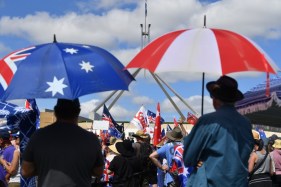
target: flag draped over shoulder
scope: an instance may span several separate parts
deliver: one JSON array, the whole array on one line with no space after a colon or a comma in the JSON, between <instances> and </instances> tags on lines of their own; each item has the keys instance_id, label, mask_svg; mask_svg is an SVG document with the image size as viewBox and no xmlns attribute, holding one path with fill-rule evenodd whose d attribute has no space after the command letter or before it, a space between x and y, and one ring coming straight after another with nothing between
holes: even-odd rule
<instances>
[{"instance_id":1,"label":"flag draped over shoulder","mask_svg":"<svg viewBox=\"0 0 281 187\"><path fill-rule=\"evenodd\" d=\"M102 120L107 121L109 122L109 126L108 133L110 136L115 136L113 137L121 138L123 133L123 127L117 124L117 123L113 118L110 113L107 107L105 106L107 105L104 105L102 117Z\"/></svg>"},{"instance_id":2,"label":"flag draped over shoulder","mask_svg":"<svg viewBox=\"0 0 281 187\"><path fill-rule=\"evenodd\" d=\"M131 121L130 123L137 127L139 130L143 130L146 131L146 129L149 125L149 119L148 121L147 111L144 106L141 106L141 107L134 117Z\"/></svg>"},{"instance_id":3,"label":"flag draped over shoulder","mask_svg":"<svg viewBox=\"0 0 281 187\"><path fill-rule=\"evenodd\" d=\"M18 112L10 117L8 121L13 124L17 124L19 125L20 133L20 152L23 152L30 138L35 131L39 128L40 128L40 112L36 103L36 99L29 99L25 102L28 103L28 107L21 107L20 106L21 110L18 110ZM36 177L26 178L22 178L21 176L21 187L36 187Z\"/></svg>"},{"instance_id":4,"label":"flag draped over shoulder","mask_svg":"<svg viewBox=\"0 0 281 187\"><path fill-rule=\"evenodd\" d=\"M155 123L154 129L153 140L153 145L155 146L160 143L161 139L161 124L160 117L161 119L160 112L160 105L158 102L157 107L157 111Z\"/></svg>"}]
</instances>

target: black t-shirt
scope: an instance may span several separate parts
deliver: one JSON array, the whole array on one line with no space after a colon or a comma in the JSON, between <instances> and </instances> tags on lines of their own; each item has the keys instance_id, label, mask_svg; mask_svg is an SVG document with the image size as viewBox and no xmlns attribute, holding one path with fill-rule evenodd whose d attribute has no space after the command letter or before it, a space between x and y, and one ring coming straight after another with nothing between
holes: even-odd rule
<instances>
[{"instance_id":1,"label":"black t-shirt","mask_svg":"<svg viewBox=\"0 0 281 187\"><path fill-rule=\"evenodd\" d=\"M83 129L77 125L73 124L66 124L54 123L54 124L38 130L32 136L23 154L23 160L34 163L38 174L38 186L58 186L62 185L82 187L91 186L92 172L94 168L104 165L104 161L102 156L100 143L96 135Z\"/></svg>"},{"instance_id":2,"label":"black t-shirt","mask_svg":"<svg viewBox=\"0 0 281 187\"><path fill-rule=\"evenodd\" d=\"M114 186L134 186L136 178L131 176L137 173L142 171L143 170L140 159L135 156L133 157L127 158L120 155L116 156L115 156L111 162L109 168L109 170L114 172L114 177L113 182L120 182L122 183L114 184L112 185Z\"/></svg>"}]
</instances>

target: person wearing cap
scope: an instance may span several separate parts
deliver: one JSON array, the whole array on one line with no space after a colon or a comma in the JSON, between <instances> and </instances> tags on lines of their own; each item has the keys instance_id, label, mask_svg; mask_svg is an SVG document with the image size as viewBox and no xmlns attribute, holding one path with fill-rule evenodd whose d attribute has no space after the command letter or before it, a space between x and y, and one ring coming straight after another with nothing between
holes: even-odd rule
<instances>
[{"instance_id":1,"label":"person wearing cap","mask_svg":"<svg viewBox=\"0 0 281 187\"><path fill-rule=\"evenodd\" d=\"M249 120L238 112L235 107L235 102L243 99L244 97L242 93L238 88L238 84L236 80L228 76L221 76L218 80L207 83L206 87L210 94L215 111L201 116L189 134L189 135L184 138L184 162L187 167L192 166L196 168L197 164L201 163L199 167L192 172L188 182L187 186L204 186L215 187L220 186L243 187L248 186L248 159L253 149L254 143L252 132L252 126Z\"/></svg>"},{"instance_id":2,"label":"person wearing cap","mask_svg":"<svg viewBox=\"0 0 281 187\"><path fill-rule=\"evenodd\" d=\"M78 126L78 119L80 111L80 104L78 99L72 100L62 99L58 99L55 107L54 108L54 112L56 119L55 123L40 129L35 132L30 139L23 153L23 161L21 171L22 176L26 178L34 176L38 176L38 187L45 186L77 186L90 187L92 182L92 175L98 179L102 177L104 165L104 160L101 149L101 145L96 135Z\"/></svg>"},{"instance_id":3,"label":"person wearing cap","mask_svg":"<svg viewBox=\"0 0 281 187\"><path fill-rule=\"evenodd\" d=\"M181 130L179 127L175 127L172 131L168 131L166 134L167 141L163 146L152 153L149 157L152 161L158 168L162 170L166 173L164 182L165 186L169 187L174 185L174 181L170 173L168 172L170 168L168 167L172 165L172 161L174 154L174 146L177 145L182 145L182 143L183 135ZM158 161L163 159L166 159L167 161L167 165L162 165L160 161Z\"/></svg>"},{"instance_id":4,"label":"person wearing cap","mask_svg":"<svg viewBox=\"0 0 281 187\"><path fill-rule=\"evenodd\" d=\"M275 187L280 187L281 185L281 140L279 139L275 139L274 144L271 146L275 149L270 153L270 155L273 160L274 165L275 169L275 171L272 178L272 182L273 182L272 186Z\"/></svg>"}]
</instances>

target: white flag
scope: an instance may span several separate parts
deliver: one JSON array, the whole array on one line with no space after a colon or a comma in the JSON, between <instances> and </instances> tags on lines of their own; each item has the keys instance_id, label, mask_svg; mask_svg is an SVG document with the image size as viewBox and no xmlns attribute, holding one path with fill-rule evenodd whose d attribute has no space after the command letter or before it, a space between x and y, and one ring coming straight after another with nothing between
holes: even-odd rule
<instances>
[{"instance_id":1,"label":"white flag","mask_svg":"<svg viewBox=\"0 0 281 187\"><path fill-rule=\"evenodd\" d=\"M139 130L143 130L146 131L146 129L149 125L147 113L147 110L143 107L145 106L141 106L141 107L134 117L131 121L130 123L136 126Z\"/></svg>"}]
</instances>

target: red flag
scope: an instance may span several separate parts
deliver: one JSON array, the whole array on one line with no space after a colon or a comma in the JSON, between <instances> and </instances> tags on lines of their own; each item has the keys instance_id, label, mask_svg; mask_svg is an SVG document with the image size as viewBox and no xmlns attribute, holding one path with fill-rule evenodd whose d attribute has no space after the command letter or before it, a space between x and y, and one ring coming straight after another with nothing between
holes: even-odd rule
<instances>
[{"instance_id":1,"label":"red flag","mask_svg":"<svg viewBox=\"0 0 281 187\"><path fill-rule=\"evenodd\" d=\"M189 124L195 125L198 119L194 114L188 112L187 121L188 125Z\"/></svg>"},{"instance_id":2,"label":"red flag","mask_svg":"<svg viewBox=\"0 0 281 187\"><path fill-rule=\"evenodd\" d=\"M153 145L155 146L160 143L161 139L161 122L160 109L160 105L158 102L157 106L157 110L154 129L153 141Z\"/></svg>"},{"instance_id":3,"label":"red flag","mask_svg":"<svg viewBox=\"0 0 281 187\"><path fill-rule=\"evenodd\" d=\"M174 127L177 127L179 125L175 117L174 118Z\"/></svg>"}]
</instances>

